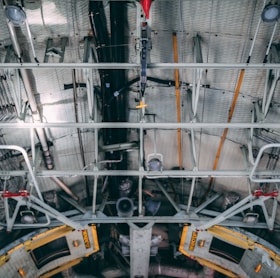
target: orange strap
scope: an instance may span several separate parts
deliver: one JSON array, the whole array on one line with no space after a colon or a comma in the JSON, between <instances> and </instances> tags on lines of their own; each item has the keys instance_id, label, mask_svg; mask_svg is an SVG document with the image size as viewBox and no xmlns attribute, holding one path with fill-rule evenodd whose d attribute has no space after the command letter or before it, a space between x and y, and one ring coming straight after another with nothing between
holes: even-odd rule
<instances>
[{"instance_id":1,"label":"orange strap","mask_svg":"<svg viewBox=\"0 0 280 278\"><path fill-rule=\"evenodd\" d=\"M232 118L237 101L242 83L243 81L245 70L246 69L242 69L240 72L238 81L234 94L232 102L230 108L228 116L227 122L230 123ZM213 170L216 170L218 165L219 160L221 153L222 148L226 138L228 132L228 128L225 128L221 137L217 152L216 151L216 155L213 166ZM209 186L209 190L211 188L213 181L213 177L211 177Z\"/></svg>"},{"instance_id":2,"label":"orange strap","mask_svg":"<svg viewBox=\"0 0 280 278\"><path fill-rule=\"evenodd\" d=\"M180 96L179 75L179 71L180 70L176 69L174 71L175 82L176 98L177 118L177 122L180 123L181 121L181 115ZM177 130L178 151L178 160L179 168L182 169L182 155L181 136L181 130L179 127ZM173 33L173 41L174 59L174 63L178 63L178 55L177 38L176 33Z\"/></svg>"}]
</instances>

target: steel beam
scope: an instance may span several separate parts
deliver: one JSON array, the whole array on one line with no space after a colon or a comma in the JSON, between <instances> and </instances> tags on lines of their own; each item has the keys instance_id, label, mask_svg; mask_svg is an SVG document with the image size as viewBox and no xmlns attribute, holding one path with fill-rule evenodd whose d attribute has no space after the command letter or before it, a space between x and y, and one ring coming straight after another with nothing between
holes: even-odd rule
<instances>
[{"instance_id":1,"label":"steel beam","mask_svg":"<svg viewBox=\"0 0 280 278\"><path fill-rule=\"evenodd\" d=\"M264 202L269 199L273 198L274 197L268 196L264 196L256 197L252 195L250 195L245 198L222 213L216 217L209 221L201 225L197 226L197 229L201 230L205 230L215 225L218 225L224 221L237 214L247 210L254 206L261 206L263 210L267 222L267 226L269 230L273 229L274 222L276 214L277 200L275 197L274 202L272 214L273 215L269 216Z\"/></svg>"},{"instance_id":2,"label":"steel beam","mask_svg":"<svg viewBox=\"0 0 280 278\"><path fill-rule=\"evenodd\" d=\"M141 69L141 63L0 63L0 69L50 69L83 69L87 68L96 69ZM255 70L276 69L280 68L280 63L266 63L268 64L260 63L251 64L245 63L150 63L146 65L148 69L177 69L175 68L182 69L238 69Z\"/></svg>"},{"instance_id":3,"label":"steel beam","mask_svg":"<svg viewBox=\"0 0 280 278\"><path fill-rule=\"evenodd\" d=\"M83 215L75 216L68 219L82 226L90 224L95 224L124 223L128 224L139 223L164 223L193 224L197 226L201 224L206 223L214 218L207 217L200 217L194 214L187 215L185 214L177 214L174 216L144 216L122 217L110 216L108 217L102 213L97 212L96 217L87 217L87 215L81 214ZM244 223L243 221L239 221L226 219L218 224L221 226L236 227L268 229L267 223L262 222L256 223ZM57 219L56 220L52 220L48 227L53 227L60 226L62 222ZM274 228L276 230L280 230L280 226L275 223ZM15 226L14 229L22 229L28 227L21 227ZM1 226L5 227L7 225L4 223L0 223Z\"/></svg>"},{"instance_id":4,"label":"steel beam","mask_svg":"<svg viewBox=\"0 0 280 278\"><path fill-rule=\"evenodd\" d=\"M234 177L238 178L247 177L251 174L251 170L215 170L217 171L209 170L168 170L160 172L160 175L158 172L154 172L139 170L88 170L86 171L82 170L70 169L68 170L37 170L35 173L36 177L70 177L78 175L81 176L139 176L146 176L150 179L157 178L157 179L164 178L197 177ZM27 170L11 170L7 171L0 171L0 176L23 176L29 173ZM269 171L255 171L254 174L260 176L268 176L266 177L280 176L280 172L268 170Z\"/></svg>"},{"instance_id":5,"label":"steel beam","mask_svg":"<svg viewBox=\"0 0 280 278\"><path fill-rule=\"evenodd\" d=\"M131 277L140 277L147 278L148 276L150 256L151 241L152 233L152 225L147 225L142 228L140 228L132 223L130 226L130 267L131 265L130 271Z\"/></svg>"},{"instance_id":6,"label":"steel beam","mask_svg":"<svg viewBox=\"0 0 280 278\"><path fill-rule=\"evenodd\" d=\"M96 128L100 129L105 128L118 128L116 129L122 128L151 129L175 129L179 128L184 129L202 129L200 128L211 129L218 128L222 129L226 128L233 129L246 129L250 128L269 129L280 129L280 122L271 122L265 123L261 122L253 123L201 123L197 122L179 123L172 123L168 122L154 123L140 122L136 123L128 122L104 122L100 123L92 122L78 122L80 123L72 122L62 122L44 123L40 122L28 123L8 123L0 122L0 128L13 128L17 129L32 128L79 128L84 129Z\"/></svg>"}]
</instances>

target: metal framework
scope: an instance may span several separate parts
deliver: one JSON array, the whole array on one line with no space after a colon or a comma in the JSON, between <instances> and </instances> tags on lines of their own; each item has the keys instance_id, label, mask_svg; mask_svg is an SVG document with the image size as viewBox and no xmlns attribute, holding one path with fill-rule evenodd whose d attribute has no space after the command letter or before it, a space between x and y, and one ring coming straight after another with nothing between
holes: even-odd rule
<instances>
[{"instance_id":1,"label":"metal framework","mask_svg":"<svg viewBox=\"0 0 280 278\"><path fill-rule=\"evenodd\" d=\"M140 69L142 64L138 63L19 63L0 63L0 69L38 69L42 68L49 69L55 68L58 69L86 69L88 68L95 69ZM179 69L236 69L257 70L278 69L280 68L280 64L274 63L257 63L253 64L245 63L150 63L146 65L148 69Z\"/></svg>"},{"instance_id":2,"label":"metal framework","mask_svg":"<svg viewBox=\"0 0 280 278\"><path fill-rule=\"evenodd\" d=\"M221 218L211 211L207 217L200 214L207 205L212 202L215 198L208 200L196 210L191 207L192 197L197 177L247 177L256 182L261 182L253 178L260 175L267 181L279 182L280 172L276 170L257 170L261 154L264 150L263 148L255 162L252 158L252 134L254 129L280 129L280 123L260 121L247 123L200 123L195 121L198 101L201 69L236 69L278 71L280 67L280 63L257 64L241 63L237 64L231 63L224 64L216 63L203 63L201 57L200 40L198 36L194 40L194 46L196 54L196 63L161 63L147 64L147 69L157 68L164 69L192 69L197 73L199 78L194 79L194 84L197 89L192 94L192 113L190 122L176 122L146 123L145 121L135 122L97 122L97 114L96 102L93 96L89 103L90 117L89 122L68 122L46 123L39 122L29 123L18 122L14 123L0 123L0 129L23 129L46 128L85 128L93 130L95 138L95 161L98 161L98 134L102 129L117 128L139 130L139 170L99 170L96 165L92 170L85 169L55 170L44 170L33 168L30 164L24 149L17 146L1 146L2 149L8 148L20 150L29 166L27 170L0 171L0 176L19 176L26 175L31 177L37 192L39 199L34 196L28 196L13 197L17 201L19 206L26 202L32 207L44 213L46 218L50 217L55 219L42 223L42 227L47 223L52 226L58 225L62 222L75 228L80 228L83 224L95 223L193 223L199 226L203 223L207 227L218 218L218 223L229 226L251 227L260 228L274 228L275 213L266 219L266 223L243 223L241 219L236 219L226 212ZM210 129L218 128L223 129L242 129L249 132L248 149L250 165L244 170L235 171L231 170L198 170L194 131L205 128ZM169 129L175 130L180 129L190 130L191 151L193 163L193 169L176 170L146 171L142 165L144 151L143 136L144 130ZM90 211L81 210L75 205L79 212L74 216L64 216L51 210L44 205L35 177L70 177L74 175L85 176L94 176L92 206ZM101 206L96 203L98 178L104 176L133 176L138 177L138 216L125 218L119 217L108 217L99 209L107 203L106 199ZM142 207L142 181L144 177L151 179L187 177L192 178L191 189L187 205L177 204L159 183L159 188L170 202L177 212L174 216L162 217L151 217L143 216ZM45 68L76 69L80 68L86 71L88 84L92 84L91 71L95 69L141 69L141 63L93 63L89 61L89 63L10 63L0 64L0 69L40 69ZM21 226L14 225L15 217L6 213L7 225L1 225L7 228L21 228ZM264 201L268 198L259 198L255 196L257 205L262 206L265 213ZM248 207L242 206L244 200L237 204L240 212ZM31 131L31 148L35 149L33 136ZM271 147L280 147L267 145L265 149ZM275 212L277 204L272 208ZM246 197L251 200L252 196ZM6 207L8 202L6 197Z\"/></svg>"}]
</instances>

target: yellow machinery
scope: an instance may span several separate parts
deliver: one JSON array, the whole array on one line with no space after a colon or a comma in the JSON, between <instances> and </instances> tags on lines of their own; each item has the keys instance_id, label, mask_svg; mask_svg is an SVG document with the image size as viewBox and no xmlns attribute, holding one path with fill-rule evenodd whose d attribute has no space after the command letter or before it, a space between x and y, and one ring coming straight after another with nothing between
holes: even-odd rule
<instances>
[{"instance_id":1,"label":"yellow machinery","mask_svg":"<svg viewBox=\"0 0 280 278\"><path fill-rule=\"evenodd\" d=\"M21 277L32 278L36 277L45 278L50 277L81 262L83 258L88 256L98 251L99 247L95 225L91 225L81 230L76 230L68 226L62 226L41 232L36 235L26 236L5 248L6 253L0 257L0 277L10 278Z\"/></svg>"},{"instance_id":2,"label":"yellow machinery","mask_svg":"<svg viewBox=\"0 0 280 278\"><path fill-rule=\"evenodd\" d=\"M220 272L230 277L246 277L250 278L265 277L276 278L280 277L280 256L277 252L276 248L268 243L249 233L236 231L234 230L219 226L214 226L206 230L199 230L193 225L186 225L183 229L179 249L181 253L191 258L196 260L203 265L207 266Z\"/></svg>"}]
</instances>

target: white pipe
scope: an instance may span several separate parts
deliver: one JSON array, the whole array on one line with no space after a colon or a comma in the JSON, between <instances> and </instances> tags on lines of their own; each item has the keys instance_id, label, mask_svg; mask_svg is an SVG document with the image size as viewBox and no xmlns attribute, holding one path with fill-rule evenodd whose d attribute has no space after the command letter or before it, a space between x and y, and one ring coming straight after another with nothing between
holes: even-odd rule
<instances>
[{"instance_id":1,"label":"white pipe","mask_svg":"<svg viewBox=\"0 0 280 278\"><path fill-rule=\"evenodd\" d=\"M265 56L267 57L270 50L271 45L275 34L278 23L278 21L276 21L274 26L270 40L267 48Z\"/></svg>"},{"instance_id":2,"label":"white pipe","mask_svg":"<svg viewBox=\"0 0 280 278\"><path fill-rule=\"evenodd\" d=\"M251 46L249 53L247 62L249 63L250 62L250 58L252 54L253 50L256 40L257 35L259 30L260 24L262 20L261 16L260 16L257 26L254 36ZM264 0L262 10L264 9L266 4L266 0Z\"/></svg>"},{"instance_id":3,"label":"white pipe","mask_svg":"<svg viewBox=\"0 0 280 278\"><path fill-rule=\"evenodd\" d=\"M74 199L77 201L79 200L79 197L71 191L67 185L59 179L56 177L51 177L51 181L52 180L62 189L69 195Z\"/></svg>"},{"instance_id":4,"label":"white pipe","mask_svg":"<svg viewBox=\"0 0 280 278\"><path fill-rule=\"evenodd\" d=\"M19 69L24 85L27 94L28 100L32 114L33 119L35 123L41 123L41 118L34 95L34 90L36 93L36 88L32 88L30 80L30 74L27 69ZM54 169L54 165L50 154L46 136L44 129L41 127L37 127L36 130L43 152L45 163L48 170ZM16 34L14 25L10 22L8 22L8 26L15 51L19 59L21 60L21 52L19 43ZM52 177L52 180L60 187L69 195L76 200L80 199L69 189L69 187L56 177ZM31 45L35 60L36 59L35 54L34 48L32 42L31 34L29 28L27 21L26 24L27 30L29 36L31 40Z\"/></svg>"},{"instance_id":5,"label":"white pipe","mask_svg":"<svg viewBox=\"0 0 280 278\"><path fill-rule=\"evenodd\" d=\"M19 151L23 156L28 169L30 175L33 183L37 192L39 199L43 200L43 198L38 184L34 173L28 157L27 153L22 147L14 145L0 145L0 149L4 149L15 150Z\"/></svg>"}]
</instances>

